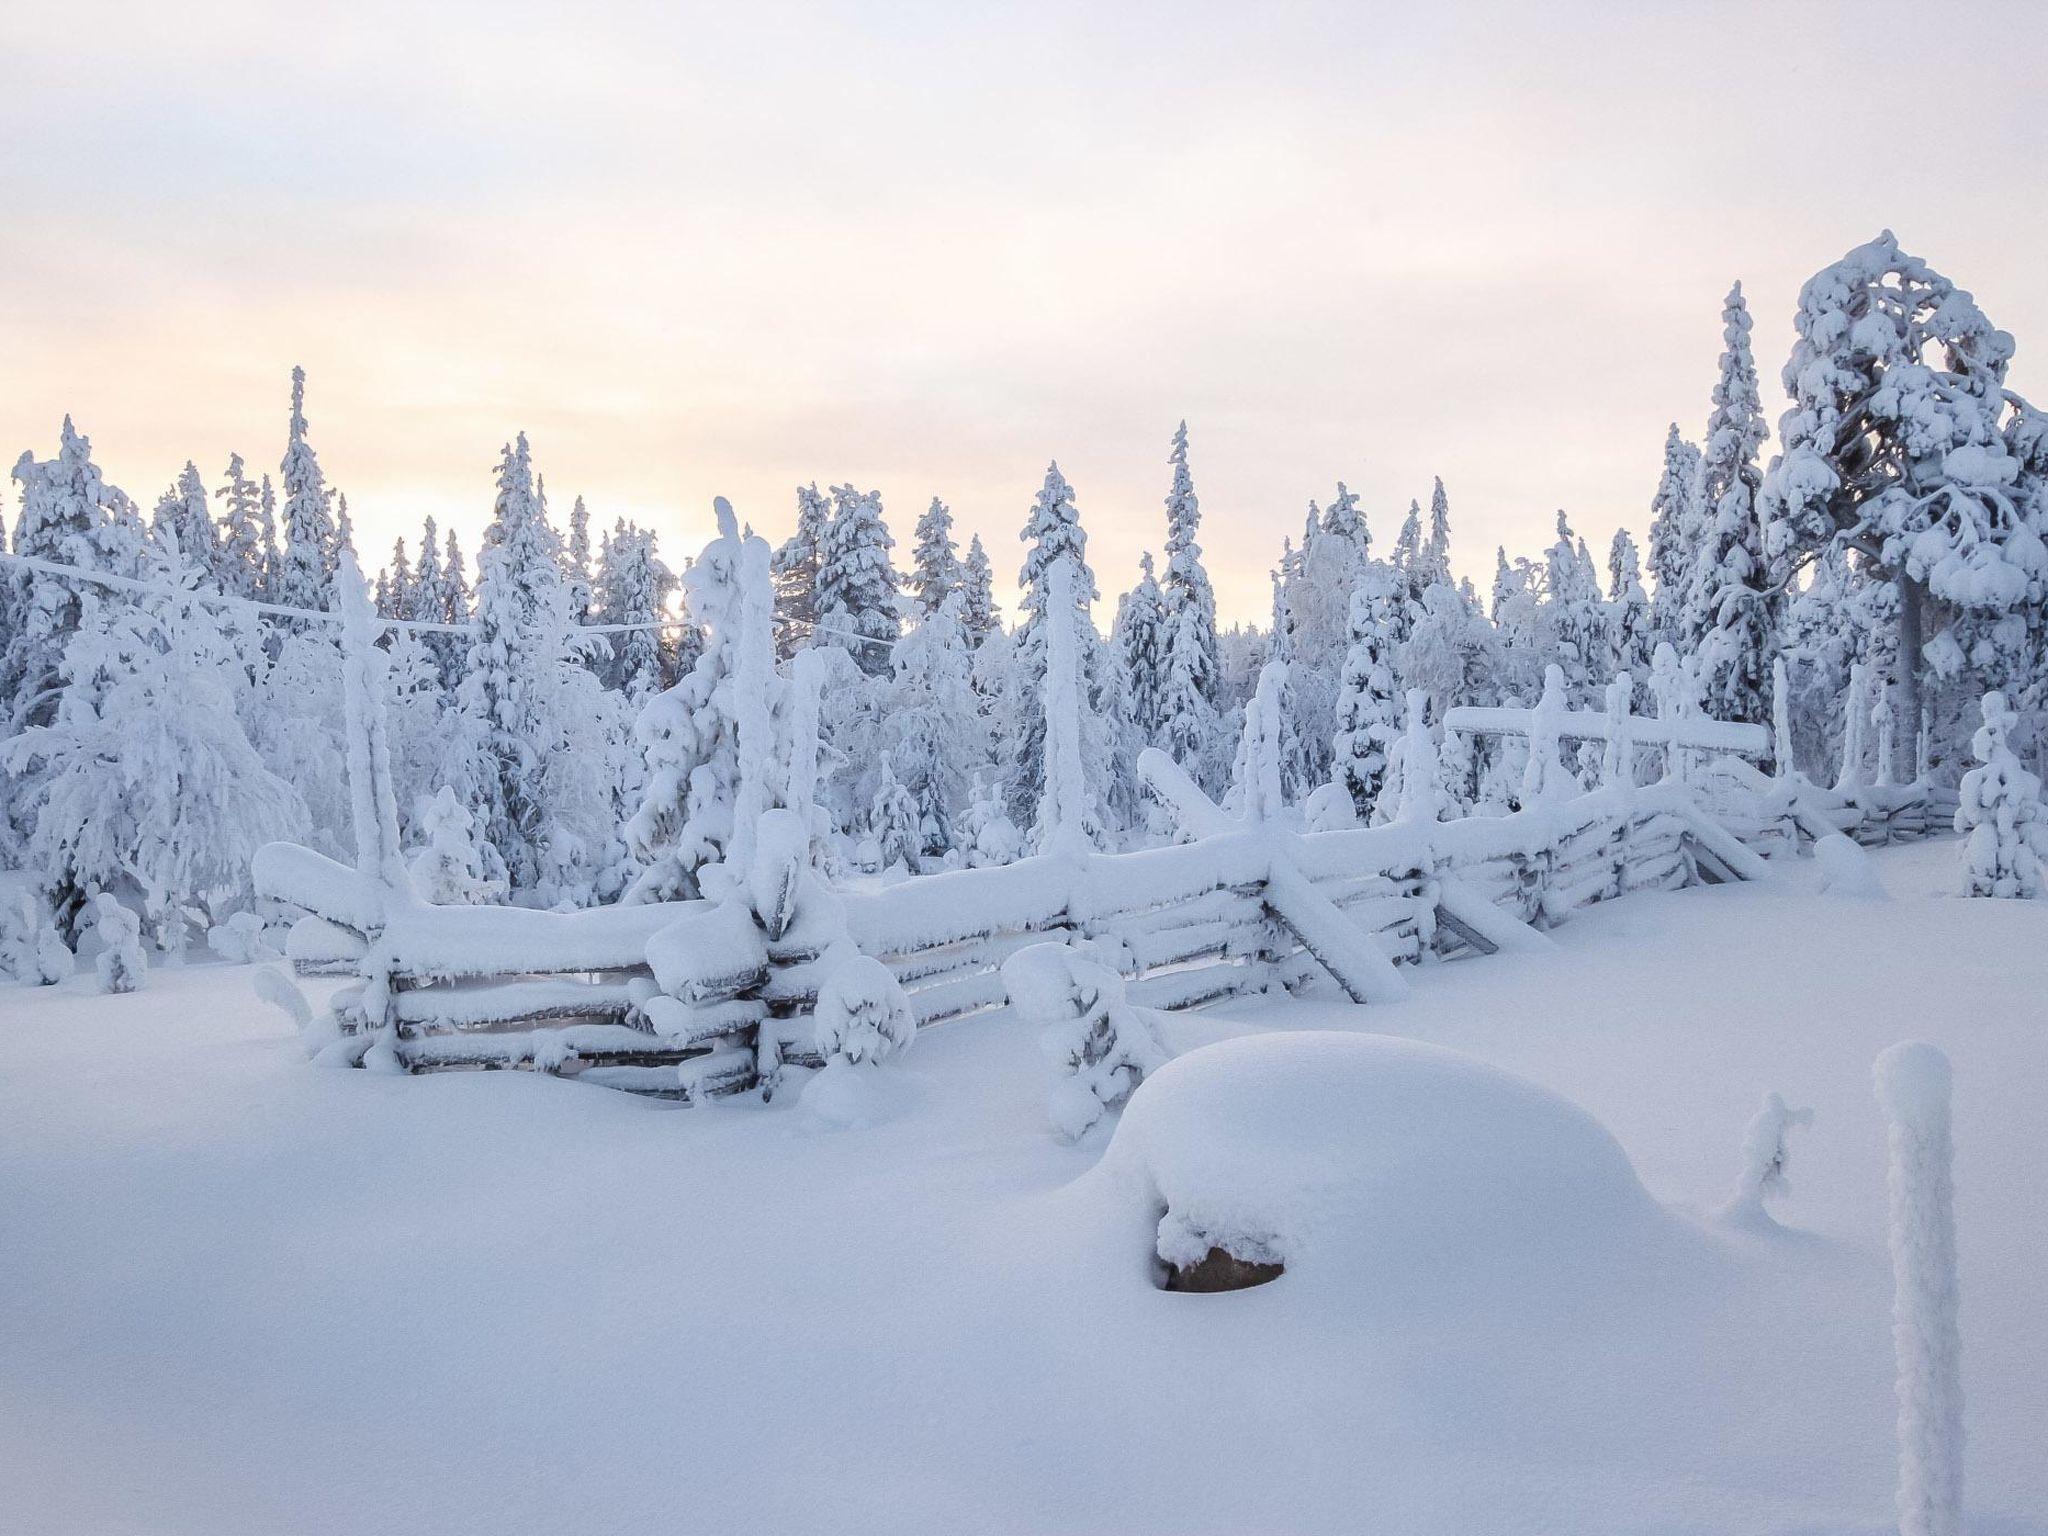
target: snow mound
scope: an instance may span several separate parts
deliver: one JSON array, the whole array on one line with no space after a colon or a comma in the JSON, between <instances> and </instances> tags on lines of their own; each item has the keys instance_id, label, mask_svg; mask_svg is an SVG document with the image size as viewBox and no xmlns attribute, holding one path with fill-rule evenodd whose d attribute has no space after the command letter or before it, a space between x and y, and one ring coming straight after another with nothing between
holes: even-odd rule
<instances>
[{"instance_id":1,"label":"snow mound","mask_svg":"<svg viewBox=\"0 0 2048 1536\"><path fill-rule=\"evenodd\" d=\"M1888 893L1877 875L1869 855L1860 845L1844 834L1836 832L1817 839L1814 846L1814 856L1820 873L1822 892L1839 896L1868 899L1888 899Z\"/></svg>"},{"instance_id":2,"label":"snow mound","mask_svg":"<svg viewBox=\"0 0 2048 1536\"><path fill-rule=\"evenodd\" d=\"M1155 1222L1158 1259L1181 1271L1201 1263L1215 1248L1246 1265L1284 1264L1288 1276L1384 1296L1481 1297L1546 1276L1572 1289L1641 1272L1644 1262L1692 1234L1645 1192L1621 1146L1592 1116L1542 1088L1456 1052L1416 1042L1350 1033L1304 1032L1231 1039L1166 1063L1134 1093L1096 1177Z\"/></svg>"}]
</instances>

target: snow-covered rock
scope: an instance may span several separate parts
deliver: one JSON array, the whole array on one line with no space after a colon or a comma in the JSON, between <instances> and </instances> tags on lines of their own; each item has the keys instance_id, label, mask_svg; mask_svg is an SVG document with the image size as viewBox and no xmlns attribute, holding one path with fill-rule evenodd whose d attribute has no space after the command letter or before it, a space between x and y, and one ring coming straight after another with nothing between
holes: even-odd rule
<instances>
[{"instance_id":1,"label":"snow-covered rock","mask_svg":"<svg viewBox=\"0 0 2048 1536\"><path fill-rule=\"evenodd\" d=\"M1183 1055L1158 1069L1131 1098L1098 1173L1146 1232L1161 1263L1190 1269L1218 1250L1245 1264L1283 1264L1289 1277L1356 1288L1361 1298L1521 1286L1540 1276L1590 1287L1682 1235L1680 1227L1643 1189L1619 1144L1592 1116L1545 1090L1457 1052L1382 1036L1302 1032L1233 1039Z\"/></svg>"},{"instance_id":2,"label":"snow-covered rock","mask_svg":"<svg viewBox=\"0 0 2048 1536\"><path fill-rule=\"evenodd\" d=\"M1888 894L1865 850L1844 833L1833 833L1815 840L1814 856L1821 878L1821 888L1825 893L1847 897L1869 899L1888 899Z\"/></svg>"}]
</instances>

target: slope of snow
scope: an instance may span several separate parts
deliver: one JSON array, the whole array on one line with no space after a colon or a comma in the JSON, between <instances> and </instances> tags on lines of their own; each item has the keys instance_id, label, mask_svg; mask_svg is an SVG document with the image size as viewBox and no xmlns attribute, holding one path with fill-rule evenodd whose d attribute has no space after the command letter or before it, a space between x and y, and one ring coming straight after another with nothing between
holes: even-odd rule
<instances>
[{"instance_id":1,"label":"slope of snow","mask_svg":"<svg viewBox=\"0 0 2048 1536\"><path fill-rule=\"evenodd\" d=\"M1228 1296L1162 1293L1125 1209L1090 1193L1104 1138L1064 1146L1044 1123L1049 1073L1033 1030L1000 1013L927 1030L898 1065L914 1107L871 1129L825 1132L795 1106L682 1108L521 1073L388 1077L307 1068L285 1017L254 999L248 967L155 968L138 994L97 997L89 980L0 992L1 1472L13 1528L41 1533L290 1533L929 1532L1880 1532L1893 1528L1894 1447L1884 1136L1869 1077L1877 1052L1907 1036L1934 1041L1953 1059L1969 1528L2002 1536L2048 1533L2048 1335L2039 1276L2047 1270L2048 906L1953 899L1959 849L1947 841L1872 854L1892 902L1820 896L1810 863L1779 884L1635 896L1576 916L1549 950L1428 967L1401 1004L1253 999L1167 1021L1174 1050L1281 1027L1396 1034L1466 1052L1566 1098L1614 1134L1651 1198L1643 1222L1662 1239L1611 1244L1597 1272L1519 1288L1453 1264L1420 1296L1300 1272ZM1743 1130L1766 1089L1813 1108L1770 1234L1709 1218L1741 1164Z\"/></svg>"}]
</instances>

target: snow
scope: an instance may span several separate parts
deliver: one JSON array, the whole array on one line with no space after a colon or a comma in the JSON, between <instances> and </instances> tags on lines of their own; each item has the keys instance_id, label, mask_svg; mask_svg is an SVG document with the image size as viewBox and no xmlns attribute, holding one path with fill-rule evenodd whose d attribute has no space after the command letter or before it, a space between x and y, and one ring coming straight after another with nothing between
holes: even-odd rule
<instances>
[{"instance_id":1,"label":"snow","mask_svg":"<svg viewBox=\"0 0 2048 1536\"><path fill-rule=\"evenodd\" d=\"M2048 1051L2032 1001L2048 993L2048 915L2037 903L1955 899L1955 840L1874 851L1893 903L1820 899L1804 863L1771 882L1641 895L1584 910L1540 951L1430 967L1401 1005L1248 998L1163 1022L1170 1050L1296 1028L1402 1037L1464 1053L1576 1104L1614 1136L1648 1194L1619 1219L1655 1237L1622 1249L1642 1283L1515 1290L1460 1268L1420 1300L1349 1283L1310 1256L1273 1285L1225 1297L1162 1294L1151 1271L1157 1230L1083 1180L1101 1153L1050 1134L1036 1032L1002 1012L926 1031L898 1068L916 1103L881 1124L819 1137L796 1107L674 1106L516 1072L399 1077L308 1070L289 1020L252 995L248 968L206 964L153 971L140 995L99 998L86 974L52 988L0 988L0 1282L11 1340L0 1359L0 1455L16 1528L54 1535L620 1531L1357 1532L1362 1516L1407 1536L1673 1532L1871 1535L1895 1528L1884 1125L1866 1073L1885 1045L1919 1035L1953 1056L1970 1529L2022 1536L2048 1532L2048 1331L2041 1322L2048 1131L2037 1111ZM1767 1087L1816 1112L1770 1235L1689 1218L1725 1197L1736 1140Z\"/></svg>"}]
</instances>

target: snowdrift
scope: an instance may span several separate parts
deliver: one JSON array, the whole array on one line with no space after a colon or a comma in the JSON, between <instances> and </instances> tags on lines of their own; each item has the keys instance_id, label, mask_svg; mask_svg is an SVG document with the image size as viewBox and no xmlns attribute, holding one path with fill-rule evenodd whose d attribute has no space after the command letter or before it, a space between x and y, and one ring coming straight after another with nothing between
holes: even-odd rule
<instances>
[{"instance_id":1,"label":"snowdrift","mask_svg":"<svg viewBox=\"0 0 2048 1536\"><path fill-rule=\"evenodd\" d=\"M1625 1152L1599 1121L1555 1094L1452 1050L1388 1037L1316 1031L1238 1038L1197 1050L1165 1065L1135 1092L1100 1167L1084 1179L1089 1198L1118 1211L1117 1226L1175 1268L1193 1267L1218 1247L1242 1264L1285 1266L1284 1283L1338 1288L1361 1305L1465 1291L1485 1300L1504 1290L1586 1296L1713 1249L1712 1239L1660 1207L1641 1185Z\"/></svg>"}]
</instances>

